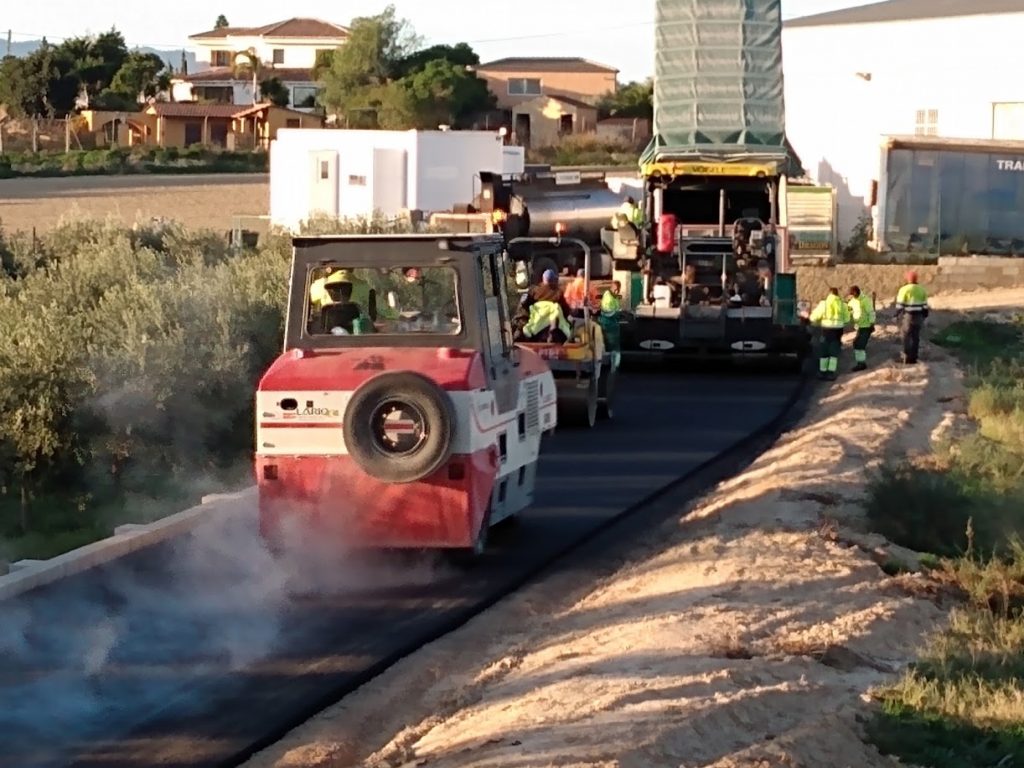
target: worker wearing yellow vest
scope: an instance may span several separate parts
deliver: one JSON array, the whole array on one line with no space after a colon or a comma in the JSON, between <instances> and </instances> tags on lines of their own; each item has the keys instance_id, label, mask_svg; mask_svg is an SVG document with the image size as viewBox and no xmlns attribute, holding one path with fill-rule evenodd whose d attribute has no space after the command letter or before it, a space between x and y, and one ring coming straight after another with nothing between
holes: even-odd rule
<instances>
[{"instance_id":1,"label":"worker wearing yellow vest","mask_svg":"<svg viewBox=\"0 0 1024 768\"><path fill-rule=\"evenodd\" d=\"M850 288L848 299L848 304L856 333L853 345L855 362L854 371L862 371L867 369L867 344L874 331L876 318L873 298L863 295L859 287L855 285Z\"/></svg>"},{"instance_id":2,"label":"worker wearing yellow vest","mask_svg":"<svg viewBox=\"0 0 1024 768\"><path fill-rule=\"evenodd\" d=\"M902 358L905 364L917 364L921 330L929 312L927 291L917 283L918 277L916 271L909 271L906 276L907 283L899 289L896 299L896 317L901 325L903 348Z\"/></svg>"},{"instance_id":3,"label":"worker wearing yellow vest","mask_svg":"<svg viewBox=\"0 0 1024 768\"><path fill-rule=\"evenodd\" d=\"M612 356L613 368L617 369L621 362L621 342L620 327L621 305L621 281L613 281L611 285L602 296L600 307L599 323L602 329L606 345Z\"/></svg>"},{"instance_id":4,"label":"worker wearing yellow vest","mask_svg":"<svg viewBox=\"0 0 1024 768\"><path fill-rule=\"evenodd\" d=\"M331 304L332 301L327 291L327 286L343 283L353 283L353 278L349 270L345 269L334 269L329 267L327 275L313 282L310 288L310 301L314 308L319 308Z\"/></svg>"},{"instance_id":5,"label":"worker wearing yellow vest","mask_svg":"<svg viewBox=\"0 0 1024 768\"><path fill-rule=\"evenodd\" d=\"M572 328L568 322L560 305L554 301L542 300L534 302L529 308L529 318L522 330L523 335L532 341L540 341L564 343L572 336Z\"/></svg>"},{"instance_id":6,"label":"worker wearing yellow vest","mask_svg":"<svg viewBox=\"0 0 1024 768\"><path fill-rule=\"evenodd\" d=\"M821 354L819 362L819 378L832 380L836 378L844 328L850 321L850 309L839 295L838 288L832 287L827 297L819 303L809 317L811 324L820 325L822 329L822 337Z\"/></svg>"},{"instance_id":7,"label":"worker wearing yellow vest","mask_svg":"<svg viewBox=\"0 0 1024 768\"><path fill-rule=\"evenodd\" d=\"M643 211L632 196L628 196L622 204L617 212L611 218L611 229L618 229L624 225L631 225L638 231L643 224Z\"/></svg>"}]
</instances>

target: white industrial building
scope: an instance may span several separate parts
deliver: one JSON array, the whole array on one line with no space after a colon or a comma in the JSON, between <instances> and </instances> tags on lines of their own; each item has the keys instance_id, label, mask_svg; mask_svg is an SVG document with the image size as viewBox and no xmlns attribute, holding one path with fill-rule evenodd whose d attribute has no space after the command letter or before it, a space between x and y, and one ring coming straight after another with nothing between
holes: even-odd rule
<instances>
[{"instance_id":1,"label":"white industrial building","mask_svg":"<svg viewBox=\"0 0 1024 768\"><path fill-rule=\"evenodd\" d=\"M885 136L934 136L943 138L1024 141L1024 0L890 0L878 3L790 20L784 24L783 41L787 132L808 173L819 183L835 185L839 194L839 239L846 241L861 215L871 212L874 182L880 181L881 145Z\"/></svg>"},{"instance_id":2,"label":"white industrial building","mask_svg":"<svg viewBox=\"0 0 1024 768\"><path fill-rule=\"evenodd\" d=\"M334 218L356 218L378 214L392 218L412 209L426 213L452 210L457 205L470 203L481 190L481 172L510 176L524 172L524 149L505 145L501 133L485 131L400 131L320 129L280 129L270 148L270 217L272 225L297 230L303 222L319 215Z\"/></svg>"}]
</instances>

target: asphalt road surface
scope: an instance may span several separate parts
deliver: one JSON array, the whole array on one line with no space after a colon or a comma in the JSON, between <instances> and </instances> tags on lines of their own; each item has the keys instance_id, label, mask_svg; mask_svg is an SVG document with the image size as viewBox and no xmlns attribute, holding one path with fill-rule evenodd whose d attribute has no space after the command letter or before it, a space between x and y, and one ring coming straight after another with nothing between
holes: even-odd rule
<instances>
[{"instance_id":1,"label":"asphalt road surface","mask_svg":"<svg viewBox=\"0 0 1024 768\"><path fill-rule=\"evenodd\" d=\"M484 604L492 602L556 554L665 485L772 422L799 387L797 377L716 375L686 377L638 373L622 377L615 420L590 431L561 430L543 449L536 505L493 541L493 548L478 569L457 571L423 556L369 556L338 561L314 551L292 562L273 561L260 547L252 512L202 528L191 535L0 606L0 766L26 768L49 766L185 767L230 765L271 734L298 724Z\"/></svg>"}]
</instances>

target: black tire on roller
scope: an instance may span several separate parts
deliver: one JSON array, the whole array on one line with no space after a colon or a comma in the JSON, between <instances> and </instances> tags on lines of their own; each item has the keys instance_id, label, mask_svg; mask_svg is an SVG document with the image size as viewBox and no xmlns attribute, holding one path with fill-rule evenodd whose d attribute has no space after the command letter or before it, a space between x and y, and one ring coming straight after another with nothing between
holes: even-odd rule
<instances>
[{"instance_id":1,"label":"black tire on roller","mask_svg":"<svg viewBox=\"0 0 1024 768\"><path fill-rule=\"evenodd\" d=\"M613 366L612 362L608 361L606 364L602 365L602 371L598 386L598 417L609 420L613 419L614 415L613 403L615 392L618 371Z\"/></svg>"},{"instance_id":2,"label":"black tire on roller","mask_svg":"<svg viewBox=\"0 0 1024 768\"><path fill-rule=\"evenodd\" d=\"M369 475L379 480L395 483L412 483L432 475L450 458L453 446L455 414L448 394L428 378L413 372L383 373L362 384L354 393L346 409L344 421L344 436L349 454L358 466ZM398 408L408 415L418 430L410 439L412 447L407 450L388 445L382 426L382 417Z\"/></svg>"}]
</instances>

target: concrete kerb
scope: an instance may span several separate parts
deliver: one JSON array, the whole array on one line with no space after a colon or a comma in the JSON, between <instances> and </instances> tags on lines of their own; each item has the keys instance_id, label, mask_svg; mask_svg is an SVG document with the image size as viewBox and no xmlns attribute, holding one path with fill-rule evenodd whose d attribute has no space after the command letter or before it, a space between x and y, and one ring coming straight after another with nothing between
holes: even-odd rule
<instances>
[{"instance_id":1,"label":"concrete kerb","mask_svg":"<svg viewBox=\"0 0 1024 768\"><path fill-rule=\"evenodd\" d=\"M240 492L223 494L214 494L202 497L200 505L161 519L150 524L128 524L117 527L113 536L44 561L28 560L12 563L8 574L0 577L0 601L6 600L106 563L141 549L158 544L189 532L215 515L226 513L246 502L255 503L257 487L253 486Z\"/></svg>"}]
</instances>

